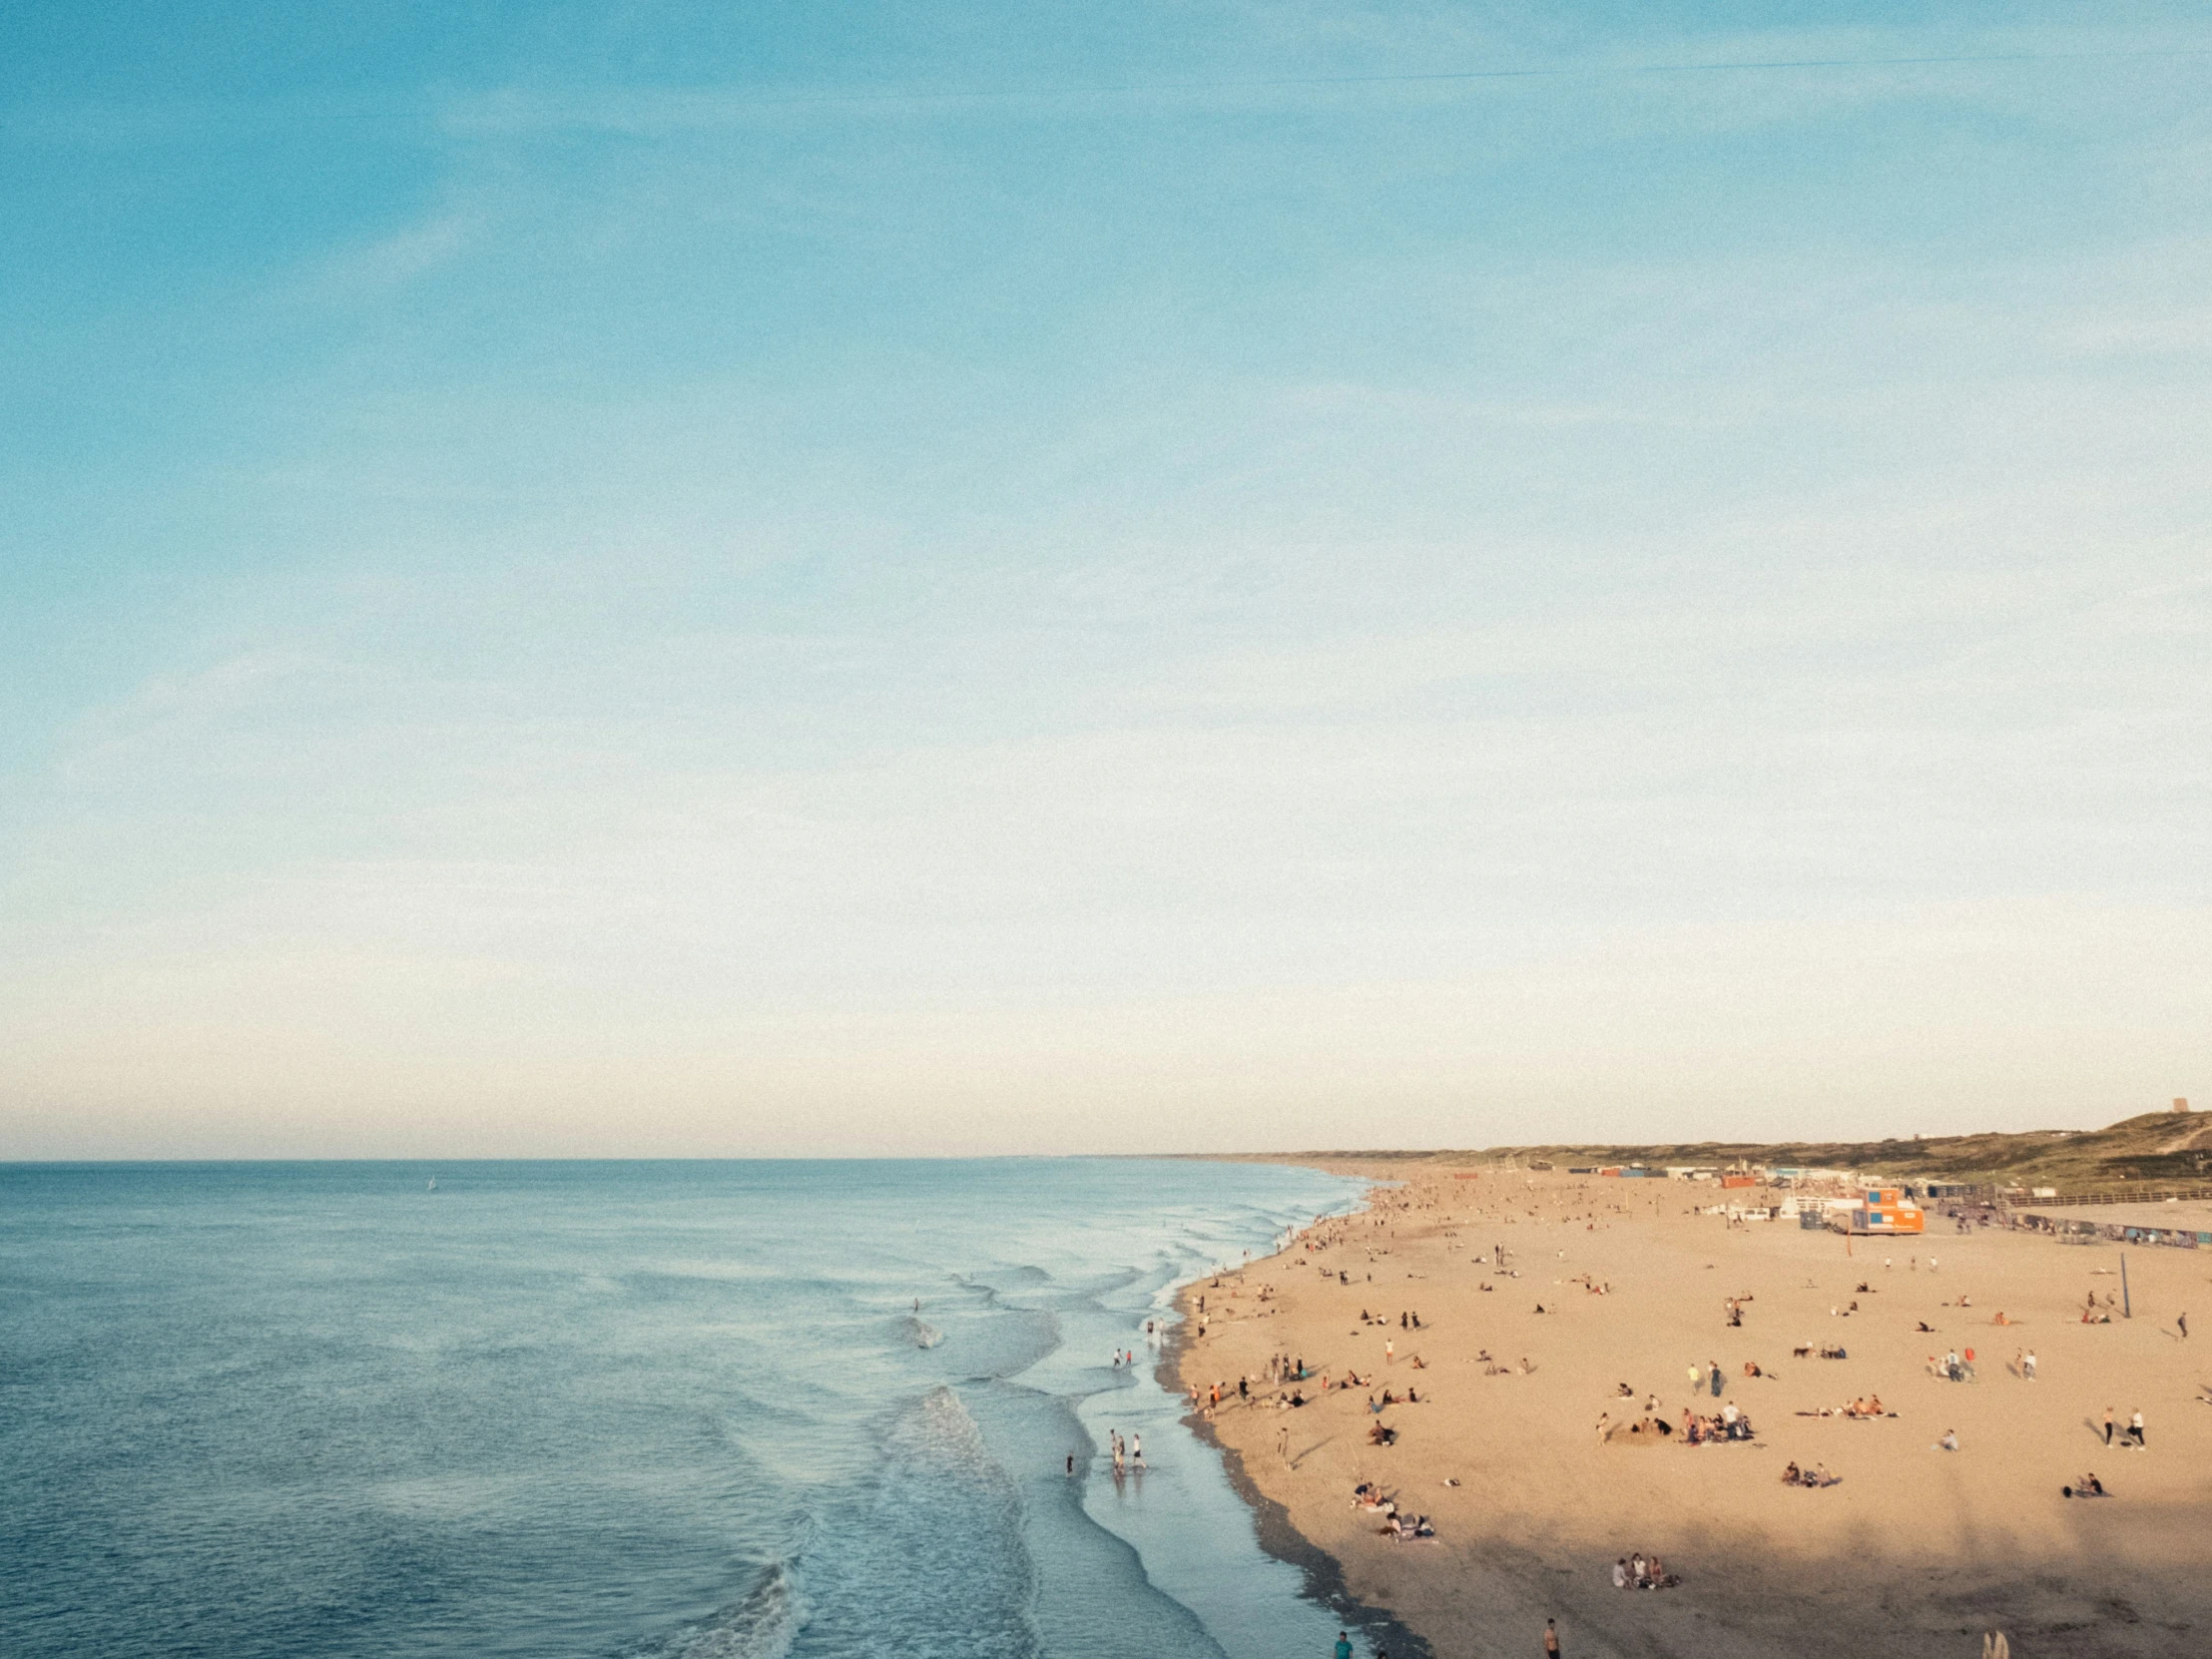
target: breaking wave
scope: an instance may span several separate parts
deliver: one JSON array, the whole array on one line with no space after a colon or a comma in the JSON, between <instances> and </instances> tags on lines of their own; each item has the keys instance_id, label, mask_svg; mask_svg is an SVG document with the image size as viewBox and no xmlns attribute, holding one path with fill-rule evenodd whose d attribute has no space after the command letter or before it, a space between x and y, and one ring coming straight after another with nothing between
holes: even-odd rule
<instances>
[{"instance_id":1,"label":"breaking wave","mask_svg":"<svg viewBox=\"0 0 2212 1659\"><path fill-rule=\"evenodd\" d=\"M808 1622L808 1609L793 1569L781 1560L770 1567L751 1591L705 1618L643 1644L624 1649L618 1659L785 1659Z\"/></svg>"}]
</instances>

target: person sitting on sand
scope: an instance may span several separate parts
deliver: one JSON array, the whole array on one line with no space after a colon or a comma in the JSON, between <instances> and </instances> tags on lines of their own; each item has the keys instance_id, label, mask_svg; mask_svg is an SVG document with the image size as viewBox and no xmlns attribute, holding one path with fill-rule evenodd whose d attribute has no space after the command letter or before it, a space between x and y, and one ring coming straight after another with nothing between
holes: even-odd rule
<instances>
[{"instance_id":1,"label":"person sitting on sand","mask_svg":"<svg viewBox=\"0 0 2212 1659\"><path fill-rule=\"evenodd\" d=\"M2074 1485L2061 1487L2063 1496L2089 1498L2109 1495L2092 1471L2079 1477Z\"/></svg>"},{"instance_id":2,"label":"person sitting on sand","mask_svg":"<svg viewBox=\"0 0 2212 1659\"><path fill-rule=\"evenodd\" d=\"M1793 1460L1787 1464L1782 1476L1782 1483L1794 1486L1800 1484L1802 1477L1802 1472L1798 1464Z\"/></svg>"},{"instance_id":3,"label":"person sitting on sand","mask_svg":"<svg viewBox=\"0 0 2212 1659\"><path fill-rule=\"evenodd\" d=\"M1931 1449L1940 1449L1945 1451L1954 1452L1960 1448L1956 1429L1946 1429L1944 1436Z\"/></svg>"},{"instance_id":4,"label":"person sitting on sand","mask_svg":"<svg viewBox=\"0 0 2212 1659\"><path fill-rule=\"evenodd\" d=\"M1935 1329L1924 1321L1917 1324L1917 1332L1921 1334L1935 1334Z\"/></svg>"}]
</instances>

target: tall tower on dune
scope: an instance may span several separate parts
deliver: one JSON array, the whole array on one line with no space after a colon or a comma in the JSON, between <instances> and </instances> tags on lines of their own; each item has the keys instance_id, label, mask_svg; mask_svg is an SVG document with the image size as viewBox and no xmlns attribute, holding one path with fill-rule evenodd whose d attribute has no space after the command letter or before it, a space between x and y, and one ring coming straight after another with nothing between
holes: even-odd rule
<instances>
[{"instance_id":1,"label":"tall tower on dune","mask_svg":"<svg viewBox=\"0 0 2212 1659\"><path fill-rule=\"evenodd\" d=\"M2188 1100L2183 1097L2177 1097L2173 1099L2171 1109L2174 1114L2187 1114L2191 1111Z\"/></svg>"}]
</instances>

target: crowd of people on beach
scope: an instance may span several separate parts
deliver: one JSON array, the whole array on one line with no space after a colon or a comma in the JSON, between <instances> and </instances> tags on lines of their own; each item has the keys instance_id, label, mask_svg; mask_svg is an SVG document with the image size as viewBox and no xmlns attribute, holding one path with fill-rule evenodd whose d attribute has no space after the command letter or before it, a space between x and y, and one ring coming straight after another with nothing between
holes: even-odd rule
<instances>
[{"instance_id":1,"label":"crowd of people on beach","mask_svg":"<svg viewBox=\"0 0 2212 1659\"><path fill-rule=\"evenodd\" d=\"M1348 1287L1359 1283L1368 1305L1357 1309L1359 1320L1352 1335L1380 1346L1385 1370L1364 1375L1355 1368L1317 1372L1290 1352L1275 1354L1256 1375L1192 1389L1192 1400L1208 1410L1228 1404L1285 1407L1313 1402L1332 1392L1364 1390L1369 1447L1385 1448L1399 1442L1399 1418L1392 1408L1423 1401L1417 1385L1398 1386L1400 1362L1420 1369L1421 1359L1397 1354L1395 1338L1430 1329L1430 1322L1412 1309L1384 1312L1374 1307L1382 1280L1424 1278L1423 1273L1398 1271L1402 1263L1386 1263L1402 1217L1383 1213L1379 1203L1377 1212L1357 1220L1336 1219L1291 1241L1292 1263L1314 1269L1313 1284ZM1672 1412L1662 1408L1659 1394L1619 1382L1596 1423L1599 1443L1757 1443L1753 1418L1726 1385L1735 1377L1759 1381L1762 1396L1774 1375L1759 1363L1737 1357L1725 1373L1717 1360L1688 1368L1691 1401ZM1362 1478L1354 1489L1354 1503L1376 1519L1375 1533L1392 1542L1434 1538L1435 1530L1428 1517L1400 1512L1396 1502L1371 1481ZM1456 1243L1456 1233L1447 1233L1445 1249L1459 1253L1452 1262L1491 1272L1469 1273L1468 1280L1487 1292L1492 1277L1520 1277L1507 1267L1503 1246L1478 1247ZM1680 1582L1658 1559L1640 1554L1620 1557L1611 1571L1617 1588L1666 1588ZM1533 1305L1533 1311L1567 1321L1599 1313L1557 1300L1562 1286L1579 1285L1587 1295L1604 1296L1613 1288L1596 1273L1580 1272L1553 1280L1553 1297ZM1857 1421L1895 1419L1901 1414L1871 1389L1833 1404L1796 1412L1798 1416L1840 1417ZM1852 1296L1831 1302L1832 1318L1878 1317L1884 1309L1877 1290L1895 1291L1900 1282L1886 1277L1878 1289L1870 1277L1857 1283ZM1974 1382L1975 1351L1963 1347L1929 1357L1929 1375L1935 1380ZM1826 1463L1790 1460L1781 1474L1781 1483L1801 1489L1826 1489L1844 1482ZM1744 1330L1754 1310L1754 1296L1746 1289L1717 1299L1725 1329ZM1483 1348L1476 1350L1474 1364L1485 1377L1532 1374L1537 1368L1528 1358L1511 1367ZM1326 1436L1293 1459L1288 1421L1275 1429L1276 1448L1285 1468L1300 1468L1309 1454L1330 1442ZM1842 1342L1798 1345L1795 1358L1843 1362L1853 1357ZM2144 1444L2140 1420L2115 1422L2107 1411L2106 1438L2135 1448ZM1326 1254L1339 1249L1365 1251L1368 1269L1359 1281ZM2109 1495L2095 1473L2087 1473L2062 1488L2064 1497ZM2032 1352L2023 1348L2010 1357L2007 1372L2024 1381L2034 1381L2037 1367ZM1977 1313L1970 1326L2012 1327L2020 1322L2001 1311L1993 1317ZM1252 1291L1245 1288L1241 1304L1222 1303L1228 1318L1253 1314ZM1953 1285L1954 1297L1941 1303L1944 1309L1971 1310L1973 1298ZM1946 1429L1934 1448L1951 1452L1960 1451L1958 1431ZM2108 1318L2098 1297L2091 1294L2084 1319ZM1938 1266L1933 1256L1926 1264L1912 1258L1909 1268L1934 1274ZM1340 1321L1353 1312L1350 1295L1334 1305ZM1898 1309L1901 1331L1916 1321L1910 1306ZM1565 1222L1566 1216L1540 1215L1532 1206L1527 1219ZM1217 1296L1234 1297L1238 1291L1218 1282L1212 1288ZM1392 1209L1438 1208L1431 1198L1419 1205L1395 1204ZM1872 1337L1860 1347L1880 1350L1882 1342ZM1920 1319L1920 1332L1934 1334L1928 1320ZM1515 1215L1504 1214L1503 1225L1515 1225ZM1541 1327L1553 1327L1553 1317L1538 1322ZM1455 1478L1444 1478L1446 1487L1460 1484ZM1392 1382L1378 1387L1379 1375ZM1320 1340L1309 1330L1303 1341ZM1522 1319L1532 1305L1521 1303Z\"/></svg>"}]
</instances>

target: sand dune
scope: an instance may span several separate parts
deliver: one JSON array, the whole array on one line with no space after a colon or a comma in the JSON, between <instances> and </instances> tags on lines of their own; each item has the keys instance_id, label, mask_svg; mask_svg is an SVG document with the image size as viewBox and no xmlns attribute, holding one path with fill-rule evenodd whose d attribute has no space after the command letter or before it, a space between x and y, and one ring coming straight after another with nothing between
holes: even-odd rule
<instances>
[{"instance_id":1,"label":"sand dune","mask_svg":"<svg viewBox=\"0 0 2212 1659\"><path fill-rule=\"evenodd\" d=\"M2118 1292L2119 1252L1987 1231L1960 1237L1941 1221L1918 1241L1846 1241L1784 1222L1736 1226L1685 1210L1720 1195L1688 1184L1494 1174L1377 1191L1375 1211L1234 1276L1192 1287L1181 1375L1192 1385L1228 1384L1213 1429L1308 1540L1338 1558L1353 1594L1390 1610L1443 1656L1535 1653L1551 1615L1570 1655L1866 1655L1872 1642L1918 1653L1977 1655L1983 1630L2003 1629L2020 1657L2212 1653L2212 1588L2204 1572L2212 1501L2212 1332L2184 1341L2174 1320L2198 1302L2212 1320L2212 1253L2129 1249L2133 1319L2081 1325L2084 1297ZM1733 1402L1757 1430L1752 1443L1599 1442L1598 1416L1638 1420L1650 1392L1670 1422ZM1331 1390L1300 1409L1277 1408L1275 1383L1234 1401L1237 1377L1261 1378L1279 1353L1339 1380L1351 1367L1374 1385ZM1436 1542L1396 1543L1351 1503L1362 1478L1383 1483L1403 1510L1432 1516ZM1664 1592L1615 1591L1612 1564L1633 1549L1657 1553L1684 1582ZM1383 1410L1397 1443L1368 1444L1370 1394L1410 1385L1422 1399ZM2147 1449L2106 1448L2099 1419L2145 1414ZM1878 1393L1892 1414L1869 1420L1801 1414ZM1927 1359L1971 1348L1975 1382L1932 1379ZM1791 1460L1843 1477L1820 1491L1781 1483ZM2113 1495L2070 1501L2059 1489L2092 1469ZM1688 1376L1716 1361L1725 1376L1720 1400ZM1798 1347L1845 1349L1846 1360L1793 1359ZM1742 1328L1727 1325L1725 1298L1744 1296ZM2013 1372L2021 1350L2036 1354L2034 1381ZM1934 1449L1954 1428L1960 1450Z\"/></svg>"}]
</instances>

